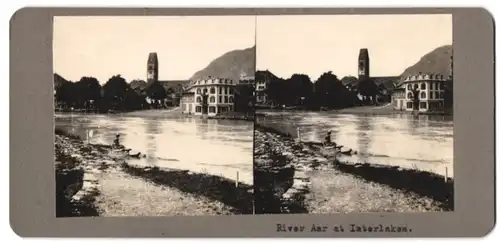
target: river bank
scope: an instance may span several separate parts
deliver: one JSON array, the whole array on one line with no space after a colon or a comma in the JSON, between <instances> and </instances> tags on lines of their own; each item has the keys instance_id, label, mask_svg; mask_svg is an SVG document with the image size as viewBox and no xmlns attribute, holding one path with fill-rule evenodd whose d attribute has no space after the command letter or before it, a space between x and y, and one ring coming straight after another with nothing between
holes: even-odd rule
<instances>
[{"instance_id":1,"label":"river bank","mask_svg":"<svg viewBox=\"0 0 500 244\"><path fill-rule=\"evenodd\" d=\"M267 213L273 212L288 213L385 212L413 212L446 211L453 209L453 182L450 178L445 182L442 176L416 170L411 170L381 165L355 164L340 161L337 153L330 150L323 150L314 143L299 142L275 130L256 125L255 140L255 166L256 212ZM264 202L272 202L274 207L270 209L266 208ZM270 180L274 177L275 181Z\"/></svg>"},{"instance_id":2,"label":"river bank","mask_svg":"<svg viewBox=\"0 0 500 244\"><path fill-rule=\"evenodd\" d=\"M439 111L429 111L425 112L423 111L415 112L411 111L399 110L393 108L392 104L386 104L379 106L360 106L341 109L333 109L317 110L299 109L289 108L285 109L281 108L266 108L258 109L256 116L265 116L264 112L290 112L299 111L306 112L304 111L317 112L328 112L342 114L352 114L375 115L380 115L403 114L426 115L431 115L450 116L454 114L451 109Z\"/></svg>"},{"instance_id":3,"label":"river bank","mask_svg":"<svg viewBox=\"0 0 500 244\"><path fill-rule=\"evenodd\" d=\"M242 184L235 188L235 182L220 177L172 169L131 166L126 163L132 158L127 151L112 149L109 145L91 144L84 143L81 139L56 128L55 149L56 159L55 163L56 183L56 217L93 216L149 216L172 215L214 215L247 214L252 203L250 186ZM165 176L170 179L161 181Z\"/></svg>"}]
</instances>

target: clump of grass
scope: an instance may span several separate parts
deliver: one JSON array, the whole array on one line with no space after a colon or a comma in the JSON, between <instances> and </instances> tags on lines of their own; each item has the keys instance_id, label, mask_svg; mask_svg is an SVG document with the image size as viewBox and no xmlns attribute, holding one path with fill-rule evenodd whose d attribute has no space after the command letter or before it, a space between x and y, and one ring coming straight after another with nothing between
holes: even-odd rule
<instances>
[{"instance_id":1,"label":"clump of grass","mask_svg":"<svg viewBox=\"0 0 500 244\"><path fill-rule=\"evenodd\" d=\"M235 181L206 173L196 173L185 170L164 170L157 167L136 167L123 162L121 165L124 172L134 176L140 177L161 185L172 187L184 192L196 195L201 195L213 200L219 201L232 207L236 210L235 214L251 214L253 211L252 201L253 203L253 195L249 190L252 186L240 182L237 188Z\"/></svg>"},{"instance_id":2,"label":"clump of grass","mask_svg":"<svg viewBox=\"0 0 500 244\"><path fill-rule=\"evenodd\" d=\"M348 173L362 178L366 180L386 185L396 189L415 193L423 197L429 197L441 203L443 209L450 210L454 210L454 185L452 179L445 181L444 177L435 173L419 170L415 164L412 169L406 169L395 166L374 165L367 163L352 163L342 162L335 158L333 165L342 172Z\"/></svg>"},{"instance_id":3,"label":"clump of grass","mask_svg":"<svg viewBox=\"0 0 500 244\"><path fill-rule=\"evenodd\" d=\"M254 129L264 132L266 132L276 134L287 138L291 138L293 137L291 133L284 130L283 131L269 126L267 126L260 124L255 124L254 127Z\"/></svg>"},{"instance_id":4,"label":"clump of grass","mask_svg":"<svg viewBox=\"0 0 500 244\"><path fill-rule=\"evenodd\" d=\"M70 138L70 139L81 140L81 138L77 135L75 135L61 128L57 128L56 126L55 130L55 134L58 135Z\"/></svg>"}]
</instances>

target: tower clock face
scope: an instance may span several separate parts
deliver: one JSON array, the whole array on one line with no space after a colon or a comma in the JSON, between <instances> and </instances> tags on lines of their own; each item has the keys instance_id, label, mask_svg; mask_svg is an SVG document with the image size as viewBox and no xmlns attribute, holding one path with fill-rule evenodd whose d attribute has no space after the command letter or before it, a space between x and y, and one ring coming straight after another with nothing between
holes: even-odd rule
<instances>
[{"instance_id":1,"label":"tower clock face","mask_svg":"<svg viewBox=\"0 0 500 244\"><path fill-rule=\"evenodd\" d=\"M359 66L358 67L359 69L358 74L361 75L365 75L365 63L363 62L359 62Z\"/></svg>"},{"instance_id":2,"label":"tower clock face","mask_svg":"<svg viewBox=\"0 0 500 244\"><path fill-rule=\"evenodd\" d=\"M360 67L359 71L359 75L365 75L365 72L364 67Z\"/></svg>"}]
</instances>

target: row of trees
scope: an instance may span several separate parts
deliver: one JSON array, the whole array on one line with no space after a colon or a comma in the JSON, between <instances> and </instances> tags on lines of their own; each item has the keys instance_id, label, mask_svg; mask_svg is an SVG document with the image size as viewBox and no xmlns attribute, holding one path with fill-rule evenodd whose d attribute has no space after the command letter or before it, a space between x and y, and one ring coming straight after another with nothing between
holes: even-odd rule
<instances>
[{"instance_id":1,"label":"row of trees","mask_svg":"<svg viewBox=\"0 0 500 244\"><path fill-rule=\"evenodd\" d=\"M256 74L256 80L269 80L266 92L268 96L268 99L279 105L292 106L303 106L312 109L316 109L323 107L337 109L349 107L356 105L361 105L363 102L363 97L358 97L358 92L371 101L375 101L374 97L380 93L379 88L371 80L359 82L353 77L347 77L350 79L354 78L357 81L350 81L357 85L351 88L347 88L337 76L331 72L324 73L313 83L308 75L300 74L294 74L288 79L279 78L271 74L267 71L258 71Z\"/></svg>"},{"instance_id":2,"label":"row of trees","mask_svg":"<svg viewBox=\"0 0 500 244\"><path fill-rule=\"evenodd\" d=\"M275 105L296 106L302 106L308 109L319 109L323 107L331 109L340 109L354 106L373 105L392 101L390 91L382 84L377 85L374 81L370 79L359 80L355 77L351 76L344 77L340 81L337 76L330 71L324 73L313 83L308 75L300 74L295 74L286 80L275 76L268 71L256 71L256 80L267 80L269 82L265 91L268 96L268 100L273 102ZM445 84L445 105L448 106L453 103L453 93L452 82Z\"/></svg>"},{"instance_id":3,"label":"row of trees","mask_svg":"<svg viewBox=\"0 0 500 244\"><path fill-rule=\"evenodd\" d=\"M56 88L55 93L55 101L62 107L80 109L97 109L103 111L112 110L128 111L162 106L161 101L167 98L173 91L170 89L165 89L160 83L154 83L143 92L132 89L125 79L119 75L115 75L108 80L105 84L101 86L98 80L93 77L82 77L78 82L65 81L61 82ZM153 100L149 104L146 100L146 96Z\"/></svg>"}]
</instances>

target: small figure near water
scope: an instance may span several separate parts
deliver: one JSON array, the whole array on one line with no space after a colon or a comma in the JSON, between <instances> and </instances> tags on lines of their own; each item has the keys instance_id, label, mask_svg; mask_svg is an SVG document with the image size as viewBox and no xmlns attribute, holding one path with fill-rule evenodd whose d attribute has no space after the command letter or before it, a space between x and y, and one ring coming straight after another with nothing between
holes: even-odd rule
<instances>
[{"instance_id":1,"label":"small figure near water","mask_svg":"<svg viewBox=\"0 0 500 244\"><path fill-rule=\"evenodd\" d=\"M120 142L120 134L117 134L113 142L113 147L118 148L120 148L121 147Z\"/></svg>"},{"instance_id":2,"label":"small figure near water","mask_svg":"<svg viewBox=\"0 0 500 244\"><path fill-rule=\"evenodd\" d=\"M326 137L324 139L323 145L326 146L331 146L335 147L337 146L336 143L331 141L331 135L332 131L328 129Z\"/></svg>"}]
</instances>

